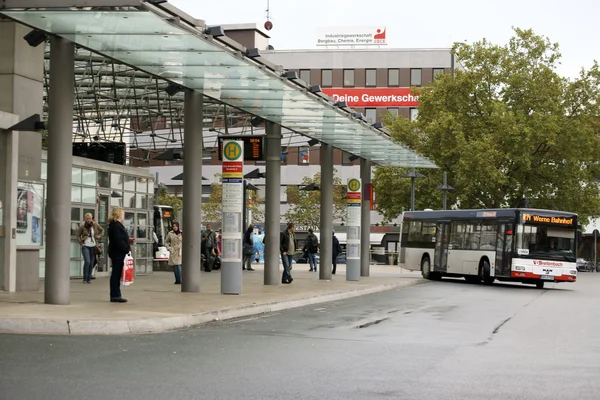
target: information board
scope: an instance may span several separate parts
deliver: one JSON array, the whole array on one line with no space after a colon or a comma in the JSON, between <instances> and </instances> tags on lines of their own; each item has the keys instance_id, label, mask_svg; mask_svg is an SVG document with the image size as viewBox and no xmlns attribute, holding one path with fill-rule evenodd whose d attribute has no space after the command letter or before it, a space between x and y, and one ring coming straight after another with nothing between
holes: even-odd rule
<instances>
[{"instance_id":1,"label":"information board","mask_svg":"<svg viewBox=\"0 0 600 400\"><path fill-rule=\"evenodd\" d=\"M264 161L264 136L219 136L218 140L219 146L218 154L218 158L221 162L223 159L223 144L224 140L242 141L244 145L244 161Z\"/></svg>"}]
</instances>

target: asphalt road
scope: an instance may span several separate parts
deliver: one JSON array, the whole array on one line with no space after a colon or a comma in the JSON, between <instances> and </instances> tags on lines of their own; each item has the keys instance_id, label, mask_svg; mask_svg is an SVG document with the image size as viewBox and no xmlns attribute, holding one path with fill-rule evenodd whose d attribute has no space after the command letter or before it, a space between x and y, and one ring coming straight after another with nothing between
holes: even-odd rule
<instances>
[{"instance_id":1,"label":"asphalt road","mask_svg":"<svg viewBox=\"0 0 600 400\"><path fill-rule=\"evenodd\" d=\"M499 284L488 287L453 281L436 282L359 298L228 322L217 322L188 330L156 335L112 337L0 335L0 398L13 400L120 399L391 399L422 400L600 399L600 324L599 320L600 274L582 274L576 284L541 290L529 286Z\"/></svg>"}]
</instances>

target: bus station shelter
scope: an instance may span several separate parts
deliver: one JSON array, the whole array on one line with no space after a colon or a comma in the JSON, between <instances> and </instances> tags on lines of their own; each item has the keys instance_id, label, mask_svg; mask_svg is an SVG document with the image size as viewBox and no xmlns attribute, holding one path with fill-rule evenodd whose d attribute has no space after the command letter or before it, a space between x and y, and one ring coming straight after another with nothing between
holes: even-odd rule
<instances>
[{"instance_id":1,"label":"bus station shelter","mask_svg":"<svg viewBox=\"0 0 600 400\"><path fill-rule=\"evenodd\" d=\"M262 58L259 49L246 48L228 38L220 26L211 26L177 9L164 0L2 0L0 6L0 48L5 55L0 62L0 88L4 93L0 110L18 116L19 124L0 127L0 149L7 160L0 166L5 188L0 190L5 209L0 249L4 270L0 277L4 290L14 291L17 274L15 264L32 262L36 249L18 248L10 231L16 223L15 181L39 179L40 130L47 131L48 167L45 235L49 251L46 255L45 302L51 304L69 304L69 244L70 176L73 142L77 135L89 140L111 140L123 139L123 122L144 112L150 120L167 115L180 123L181 134L161 138L151 130L138 129L128 133L136 140L147 134L146 143L164 142L185 145L183 223L185 230L182 292L199 292L200 271L202 156L207 138L205 130L207 112L237 115L236 124L244 114L254 125L257 120L264 124L266 133L265 285L275 285L280 283L278 246L268 246L279 241L281 152L282 138L289 137L321 144L321 258L320 279L331 279L331 250L333 195L333 149L338 148L360 158L363 187L370 182L371 165L417 168L436 168L435 164L394 140L380 123L370 124L344 102L335 102L322 93L320 86L309 86L295 74ZM369 275L368 241L361 242L361 276ZM368 237L370 224L368 201L362 201L361 232ZM89 137L90 125L98 132L93 139ZM106 123L106 111L112 113L110 127ZM105 68L102 73L89 70L100 65ZM47 123L37 118L35 114L47 117ZM49 52L43 48L49 41Z\"/></svg>"}]
</instances>

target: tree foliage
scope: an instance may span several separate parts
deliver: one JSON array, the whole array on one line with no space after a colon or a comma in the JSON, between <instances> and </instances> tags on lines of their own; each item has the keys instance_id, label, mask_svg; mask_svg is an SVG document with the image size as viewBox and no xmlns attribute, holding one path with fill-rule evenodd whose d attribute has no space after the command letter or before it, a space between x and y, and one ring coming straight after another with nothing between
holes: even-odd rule
<instances>
[{"instance_id":1,"label":"tree foliage","mask_svg":"<svg viewBox=\"0 0 600 400\"><path fill-rule=\"evenodd\" d=\"M287 189L289 209L284 215L287 221L293 222L297 225L301 225L309 228L318 229L320 225L320 212L321 206L320 191L300 191L299 188L307 186L311 184L321 187L321 174L317 173L312 177L304 177L300 187L291 187ZM333 212L333 222L346 222L347 189L339 177L334 177Z\"/></svg>"},{"instance_id":2,"label":"tree foliage","mask_svg":"<svg viewBox=\"0 0 600 400\"><path fill-rule=\"evenodd\" d=\"M211 193L208 202L204 203L202 207L203 217L203 221L210 223L222 223L222 174L215 174L215 178L217 178L217 182L211 184ZM263 200L259 198L256 192L250 191L252 198L252 205L249 207L252 212L252 223L261 222L265 212L261 209L260 204Z\"/></svg>"},{"instance_id":3,"label":"tree foliage","mask_svg":"<svg viewBox=\"0 0 600 400\"><path fill-rule=\"evenodd\" d=\"M600 135L600 70L596 62L590 70L582 70L576 79L563 78L555 72L561 56L558 45L530 30L514 29L514 35L507 45L496 45L484 40L472 44L458 43L452 48L464 70L457 70L454 77L443 73L428 88L422 89L417 122L387 116L387 123L394 138L433 160L441 168L437 170L419 170L426 178L416 180L416 209L441 208L441 193L434 188L442 183L442 170L448 171L448 184L456 188L448 194L448 205L464 209L525 206L578 212L584 224L589 216L599 216L600 195L596 179L599 175ZM410 179L400 177L407 170L387 168L376 168L374 180L378 210L389 220L410 206Z\"/></svg>"},{"instance_id":4,"label":"tree foliage","mask_svg":"<svg viewBox=\"0 0 600 400\"><path fill-rule=\"evenodd\" d=\"M158 204L161 205L170 206L174 209L174 213L176 216L183 206L183 203L181 199L174 195L169 194L164 184L161 183L159 186L160 188L158 191Z\"/></svg>"}]
</instances>

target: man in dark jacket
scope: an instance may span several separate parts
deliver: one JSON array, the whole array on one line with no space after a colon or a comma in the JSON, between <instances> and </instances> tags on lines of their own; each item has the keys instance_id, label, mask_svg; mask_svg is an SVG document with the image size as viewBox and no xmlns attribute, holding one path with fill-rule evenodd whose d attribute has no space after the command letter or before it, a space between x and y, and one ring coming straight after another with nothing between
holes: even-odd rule
<instances>
[{"instance_id":1,"label":"man in dark jacket","mask_svg":"<svg viewBox=\"0 0 600 400\"><path fill-rule=\"evenodd\" d=\"M303 249L307 255L308 262L310 267L309 271L317 271L317 265L316 256L319 248L319 244L318 239L314 233L312 228L309 228L308 233L309 231L306 241L305 245Z\"/></svg>"},{"instance_id":2,"label":"man in dark jacket","mask_svg":"<svg viewBox=\"0 0 600 400\"><path fill-rule=\"evenodd\" d=\"M332 274L336 274L337 262L337 257L342 253L342 249L340 244L339 241L335 235L335 230L332 230Z\"/></svg>"},{"instance_id":3,"label":"man in dark jacket","mask_svg":"<svg viewBox=\"0 0 600 400\"><path fill-rule=\"evenodd\" d=\"M298 247L294 232L295 227L294 223L288 223L287 229L280 234L280 249L281 257L284 269L282 277L282 284L290 284L293 280L290 272L292 264L293 259L293 255Z\"/></svg>"}]
</instances>

